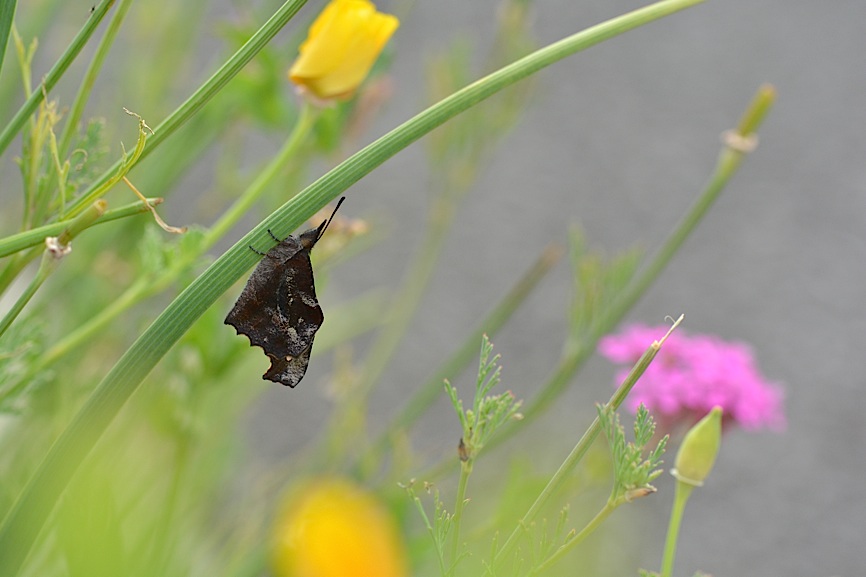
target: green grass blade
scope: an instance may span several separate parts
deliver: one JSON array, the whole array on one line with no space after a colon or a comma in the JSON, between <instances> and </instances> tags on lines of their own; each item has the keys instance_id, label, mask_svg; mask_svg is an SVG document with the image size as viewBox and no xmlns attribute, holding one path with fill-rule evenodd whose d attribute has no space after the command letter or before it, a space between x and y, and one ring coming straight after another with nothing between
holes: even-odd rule
<instances>
[{"instance_id":1,"label":"green grass blade","mask_svg":"<svg viewBox=\"0 0 866 577\"><path fill-rule=\"evenodd\" d=\"M0 0L0 69L5 57L5 53L17 2L14 0Z\"/></svg>"}]
</instances>

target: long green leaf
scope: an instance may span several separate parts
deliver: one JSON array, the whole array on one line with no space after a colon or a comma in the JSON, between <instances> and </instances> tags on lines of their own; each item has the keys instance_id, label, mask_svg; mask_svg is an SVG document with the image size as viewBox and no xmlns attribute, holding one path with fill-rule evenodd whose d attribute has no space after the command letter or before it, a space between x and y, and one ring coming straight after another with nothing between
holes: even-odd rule
<instances>
[{"instance_id":1,"label":"long green leaf","mask_svg":"<svg viewBox=\"0 0 866 577\"><path fill-rule=\"evenodd\" d=\"M75 471L128 399L155 365L206 309L256 262L257 256L248 249L249 245L259 246L267 242L267 229L283 234L300 226L305 219L388 159L441 124L510 85L568 56L639 26L701 2L703 0L665 0L590 28L539 50L464 88L427 109L354 155L315 182L263 221L212 264L166 308L121 358L100 384L72 422L57 440L0 527L0 575L12 577L18 573L42 528Z\"/></svg>"},{"instance_id":2,"label":"long green leaf","mask_svg":"<svg viewBox=\"0 0 866 577\"><path fill-rule=\"evenodd\" d=\"M0 67L2 67L10 31L14 16L17 0L0 0Z\"/></svg>"}]
</instances>

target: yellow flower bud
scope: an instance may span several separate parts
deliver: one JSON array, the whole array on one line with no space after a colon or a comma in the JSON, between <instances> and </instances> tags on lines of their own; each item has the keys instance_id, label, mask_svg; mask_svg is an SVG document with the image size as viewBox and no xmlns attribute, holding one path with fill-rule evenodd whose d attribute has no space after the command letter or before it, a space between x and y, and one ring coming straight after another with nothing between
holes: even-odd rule
<instances>
[{"instance_id":1,"label":"yellow flower bud","mask_svg":"<svg viewBox=\"0 0 866 577\"><path fill-rule=\"evenodd\" d=\"M683 440L676 457L675 466L671 473L678 481L695 486L702 486L704 480L710 473L720 448L722 411L721 407L717 406L688 431Z\"/></svg>"},{"instance_id":2,"label":"yellow flower bud","mask_svg":"<svg viewBox=\"0 0 866 577\"><path fill-rule=\"evenodd\" d=\"M399 25L398 19L394 16L377 12L374 4L367 0L332 0L310 27L307 39L300 45L300 54L289 71L290 80L321 99L346 98L352 94L366 77L388 40Z\"/></svg>"},{"instance_id":3,"label":"yellow flower bud","mask_svg":"<svg viewBox=\"0 0 866 577\"><path fill-rule=\"evenodd\" d=\"M284 577L403 577L407 575L405 550L394 520L386 509L373 495L347 480L325 477L304 483L289 495L276 522L273 561L276 576Z\"/></svg>"}]
</instances>

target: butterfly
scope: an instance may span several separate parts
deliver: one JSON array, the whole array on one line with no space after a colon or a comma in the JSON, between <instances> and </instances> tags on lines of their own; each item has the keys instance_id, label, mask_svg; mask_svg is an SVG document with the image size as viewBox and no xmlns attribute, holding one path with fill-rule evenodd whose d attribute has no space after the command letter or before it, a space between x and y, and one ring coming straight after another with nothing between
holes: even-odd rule
<instances>
[{"instance_id":1,"label":"butterfly","mask_svg":"<svg viewBox=\"0 0 866 577\"><path fill-rule=\"evenodd\" d=\"M310 229L297 236L290 235L282 241L267 230L278 244L264 254L250 245L251 249L263 257L254 270L234 306L225 319L225 323L234 327L238 333L248 337L252 346L262 347L272 363L262 378L294 388L305 375L315 335L325 319L316 297L310 252L324 233L345 198L342 196L330 217L316 228Z\"/></svg>"}]
</instances>

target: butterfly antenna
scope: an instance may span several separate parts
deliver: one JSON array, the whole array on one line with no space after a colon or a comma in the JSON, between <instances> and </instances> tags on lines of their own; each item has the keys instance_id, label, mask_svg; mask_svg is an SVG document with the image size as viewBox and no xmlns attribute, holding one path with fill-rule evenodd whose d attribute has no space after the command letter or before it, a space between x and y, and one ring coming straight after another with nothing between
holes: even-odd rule
<instances>
[{"instance_id":1,"label":"butterfly antenna","mask_svg":"<svg viewBox=\"0 0 866 577\"><path fill-rule=\"evenodd\" d=\"M345 197L341 197L336 206L329 219L322 224L324 225L321 229L318 235L317 240L321 238L338 210L345 199Z\"/></svg>"}]
</instances>

